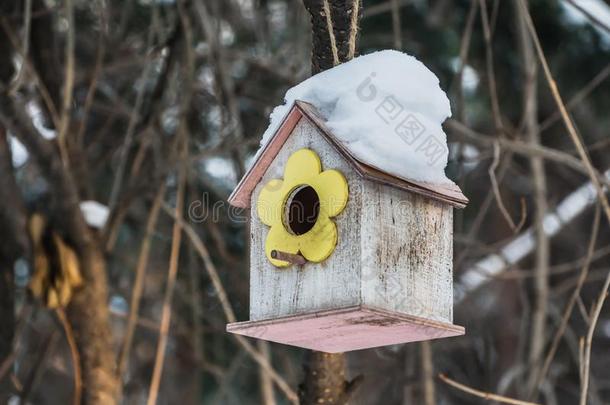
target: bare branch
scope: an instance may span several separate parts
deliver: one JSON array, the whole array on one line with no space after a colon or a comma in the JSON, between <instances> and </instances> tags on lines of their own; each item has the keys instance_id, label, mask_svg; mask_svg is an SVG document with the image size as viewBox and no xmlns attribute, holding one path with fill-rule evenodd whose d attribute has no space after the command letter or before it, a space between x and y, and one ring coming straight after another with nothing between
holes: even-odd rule
<instances>
[{"instance_id":1,"label":"bare branch","mask_svg":"<svg viewBox=\"0 0 610 405\"><path fill-rule=\"evenodd\" d=\"M608 272L601 291L591 311L590 322L586 337L584 341L584 347L582 352L581 363L582 377L580 397L580 405L586 405L587 401L587 394L589 386L590 372L590 364L592 345L593 335L604 303L608 295L608 291L610 287L610 272Z\"/></svg>"},{"instance_id":2,"label":"bare branch","mask_svg":"<svg viewBox=\"0 0 610 405\"><path fill-rule=\"evenodd\" d=\"M489 401L495 401L507 404L520 405L538 405L536 403L518 400L503 396L479 390L469 387L463 384L457 382L451 379L442 373L437 376L444 382L449 385L462 391L477 397L482 398Z\"/></svg>"}]
</instances>

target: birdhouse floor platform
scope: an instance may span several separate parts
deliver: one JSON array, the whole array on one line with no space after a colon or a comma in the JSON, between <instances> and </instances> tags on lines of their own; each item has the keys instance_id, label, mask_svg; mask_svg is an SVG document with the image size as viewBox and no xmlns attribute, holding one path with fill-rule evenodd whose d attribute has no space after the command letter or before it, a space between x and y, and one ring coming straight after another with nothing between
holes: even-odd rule
<instances>
[{"instance_id":1,"label":"birdhouse floor platform","mask_svg":"<svg viewBox=\"0 0 610 405\"><path fill-rule=\"evenodd\" d=\"M232 323L227 325L227 332L329 353L344 352L389 345L463 335L465 331L463 327L396 312L361 306L354 306L345 308L321 311L267 320Z\"/></svg>"}]
</instances>

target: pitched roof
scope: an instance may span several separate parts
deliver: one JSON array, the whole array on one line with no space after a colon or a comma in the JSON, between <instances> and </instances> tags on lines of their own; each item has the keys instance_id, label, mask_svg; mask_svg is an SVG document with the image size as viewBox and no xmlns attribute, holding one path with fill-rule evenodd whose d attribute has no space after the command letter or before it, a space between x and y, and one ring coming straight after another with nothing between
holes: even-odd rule
<instances>
[{"instance_id":1,"label":"pitched roof","mask_svg":"<svg viewBox=\"0 0 610 405\"><path fill-rule=\"evenodd\" d=\"M278 129L263 148L256 160L238 184L228 199L229 203L234 206L245 208L250 206L251 194L286 141L301 118L308 119L328 141L350 164L357 173L363 178L422 195L432 199L447 203L458 208L463 208L468 203L468 199L464 196L458 186L454 184L435 184L420 182L402 178L386 173L380 168L373 167L356 158L350 151L348 147L342 143L334 136L317 110L313 105L302 101L296 101L290 111L286 116Z\"/></svg>"}]
</instances>

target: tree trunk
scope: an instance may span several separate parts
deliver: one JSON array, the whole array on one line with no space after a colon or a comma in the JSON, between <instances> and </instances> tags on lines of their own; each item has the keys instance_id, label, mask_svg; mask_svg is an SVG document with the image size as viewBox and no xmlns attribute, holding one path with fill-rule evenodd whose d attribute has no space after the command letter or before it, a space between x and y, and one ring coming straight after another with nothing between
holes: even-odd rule
<instances>
[{"instance_id":1,"label":"tree trunk","mask_svg":"<svg viewBox=\"0 0 610 405\"><path fill-rule=\"evenodd\" d=\"M314 351L308 351L306 355L306 359L304 367L305 373L305 378L300 387L299 396L301 405L330 404L344 405L348 403L350 397L357 387L360 381L359 377L348 383L345 378L346 359L344 353L337 353L333 354Z\"/></svg>"},{"instance_id":2,"label":"tree trunk","mask_svg":"<svg viewBox=\"0 0 610 405\"><path fill-rule=\"evenodd\" d=\"M356 54L359 22L362 10L362 0L303 0L305 7L311 16L312 30L312 74L316 74L353 58ZM360 379L348 383L345 378L346 359L344 353L331 354L312 351L307 351L305 362L305 379L301 385L299 394L301 403L305 405L322 403L331 404L347 404Z\"/></svg>"},{"instance_id":3,"label":"tree trunk","mask_svg":"<svg viewBox=\"0 0 610 405\"><path fill-rule=\"evenodd\" d=\"M5 127L18 137L27 149L31 157L44 174L50 184L51 196L49 211L51 222L56 224L58 232L66 237L66 242L75 249L79 257L80 269L85 282L83 287L76 291L67 309L68 320L72 328L77 345L81 364L83 393L82 404L111 405L117 402L118 380L116 376L115 358L110 331L105 263L101 247L94 234L85 221L79 205L80 201L74 178L61 159L56 141L44 139L37 131L25 111L5 94L0 92L0 120Z\"/></svg>"},{"instance_id":4,"label":"tree trunk","mask_svg":"<svg viewBox=\"0 0 610 405\"><path fill-rule=\"evenodd\" d=\"M88 243L79 253L82 273L85 281L85 286L74 295L67 309L68 318L74 332L76 344L79 350L83 384L82 404L109 405L117 403L118 387L116 372L115 353L112 346L112 337L109 322L109 313L107 303L107 283L104 257L99 247L92 243Z\"/></svg>"},{"instance_id":5,"label":"tree trunk","mask_svg":"<svg viewBox=\"0 0 610 405\"><path fill-rule=\"evenodd\" d=\"M362 9L362 0L303 0L305 7L311 16L312 32L312 74L316 74L351 59L355 56L359 25ZM327 14L326 10L330 10L330 19ZM329 26L332 26L332 30L328 30ZM355 8L357 9L354 15Z\"/></svg>"},{"instance_id":6,"label":"tree trunk","mask_svg":"<svg viewBox=\"0 0 610 405\"><path fill-rule=\"evenodd\" d=\"M55 141L43 139L33 126L31 119L7 92L7 86L12 74L12 51L10 42L0 29L0 116L3 126L21 141L50 184L51 200L49 207L50 220L57 225L58 230L75 249L79 257L80 267L85 283L83 287L76 291L66 311L78 347L82 377L83 397L81 403L111 405L117 402L118 385L109 319L105 259L96 237L85 221L79 207L80 199L75 180L69 168L62 161ZM53 19L42 0L34 0L31 36L33 61L55 104L59 106L59 90L62 74L54 63ZM15 239L15 245L24 245L23 237L27 243L25 225L25 215L15 215L18 211L19 193L13 178L13 172L4 129L0 128L0 189L3 196L12 196L0 201L0 227ZM9 241L4 240L0 250L1 274L6 276L0 278L1 321L0 352L6 353L6 341L12 337L12 263L21 253L19 249L10 246ZM3 14L17 10L3 4L0 8ZM5 251L16 252L17 256L6 256ZM2 353L0 360L5 359Z\"/></svg>"}]
</instances>

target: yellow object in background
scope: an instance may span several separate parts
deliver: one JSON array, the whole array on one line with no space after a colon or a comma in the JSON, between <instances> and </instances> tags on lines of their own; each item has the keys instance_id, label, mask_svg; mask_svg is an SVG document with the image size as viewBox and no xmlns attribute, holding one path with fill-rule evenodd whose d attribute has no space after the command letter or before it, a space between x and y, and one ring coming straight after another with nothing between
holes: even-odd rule
<instances>
[{"instance_id":1,"label":"yellow object in background","mask_svg":"<svg viewBox=\"0 0 610 405\"><path fill-rule=\"evenodd\" d=\"M337 225L330 219L341 213L347 203L349 191L345 177L337 170L322 170L320 158L312 149L300 149L291 155L286 164L283 180L278 179L270 180L263 188L257 200L257 212L261 221L270 227L265 246L266 257L277 267L287 267L291 263L272 258L270 253L274 250L292 254L300 254L310 262L320 262L329 257L337 243Z\"/></svg>"},{"instance_id":2,"label":"yellow object in background","mask_svg":"<svg viewBox=\"0 0 610 405\"><path fill-rule=\"evenodd\" d=\"M42 215L35 213L30 218L28 226L33 248L34 260L34 271L28 287L33 295L43 302L45 306L53 309L67 306L73 294L74 289L79 287L83 284L78 257L72 248L54 231L48 225L47 221Z\"/></svg>"}]
</instances>

